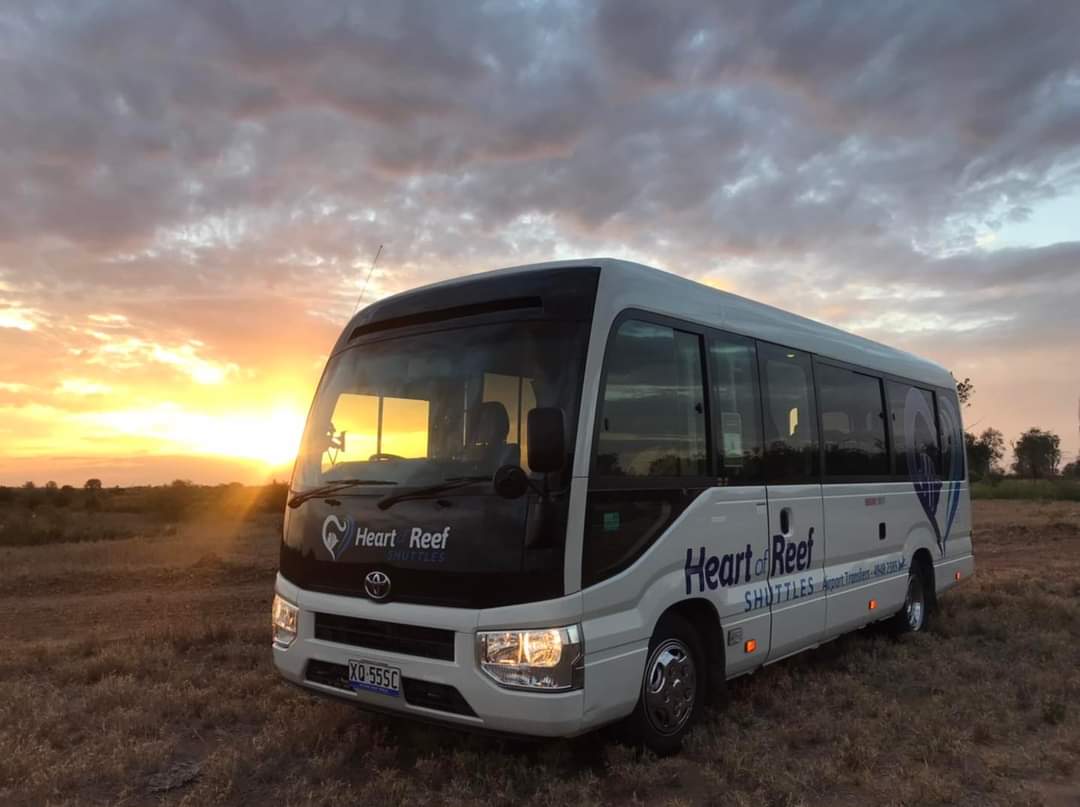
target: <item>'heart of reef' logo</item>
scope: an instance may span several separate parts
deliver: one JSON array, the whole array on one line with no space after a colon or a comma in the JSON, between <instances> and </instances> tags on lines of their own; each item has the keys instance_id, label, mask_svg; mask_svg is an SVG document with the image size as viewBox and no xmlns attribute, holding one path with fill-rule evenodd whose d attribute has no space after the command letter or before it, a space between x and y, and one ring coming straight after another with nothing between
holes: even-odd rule
<instances>
[{"instance_id":1,"label":"'heart of reef' logo","mask_svg":"<svg viewBox=\"0 0 1080 807\"><path fill-rule=\"evenodd\" d=\"M339 560L348 546L354 530L354 524L351 518L340 519L332 513L324 521L322 529L322 541L334 561Z\"/></svg>"}]
</instances>

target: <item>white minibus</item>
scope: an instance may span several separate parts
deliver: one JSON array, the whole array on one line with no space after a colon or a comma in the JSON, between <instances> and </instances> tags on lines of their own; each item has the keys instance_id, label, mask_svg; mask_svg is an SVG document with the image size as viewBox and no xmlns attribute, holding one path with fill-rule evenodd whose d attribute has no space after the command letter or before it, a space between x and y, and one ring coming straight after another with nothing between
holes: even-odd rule
<instances>
[{"instance_id":1,"label":"white minibus","mask_svg":"<svg viewBox=\"0 0 1080 807\"><path fill-rule=\"evenodd\" d=\"M273 656L280 674L295 684L376 711L511 735L572 736L620 720L642 744L662 753L673 751L726 681L874 622L887 620L900 631L924 631L941 593L975 571L961 414L953 377L937 364L810 320L638 264L601 259L531 265L442 282L380 300L355 314L334 346L314 398L292 478L273 607Z\"/></svg>"}]
</instances>

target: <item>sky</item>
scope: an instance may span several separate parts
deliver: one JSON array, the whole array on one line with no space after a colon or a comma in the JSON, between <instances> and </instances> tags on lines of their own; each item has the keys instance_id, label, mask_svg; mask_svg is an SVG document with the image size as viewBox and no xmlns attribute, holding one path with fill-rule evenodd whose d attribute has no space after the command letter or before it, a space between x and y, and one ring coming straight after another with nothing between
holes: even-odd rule
<instances>
[{"instance_id":1,"label":"sky","mask_svg":"<svg viewBox=\"0 0 1080 807\"><path fill-rule=\"evenodd\" d=\"M1080 47L1080 3L882 3L608 2L405 3L39 0L0 8L0 457L0 484L80 483L94 475L108 485L188 479L207 483L287 477L304 418L328 351L363 293L364 303L438 279L533 261L603 254L640 261L930 357L976 385L965 419L971 431L995 426L1010 440L1032 425L1057 431L1067 461L1080 449ZM364 287L378 245L384 250Z\"/></svg>"}]
</instances>

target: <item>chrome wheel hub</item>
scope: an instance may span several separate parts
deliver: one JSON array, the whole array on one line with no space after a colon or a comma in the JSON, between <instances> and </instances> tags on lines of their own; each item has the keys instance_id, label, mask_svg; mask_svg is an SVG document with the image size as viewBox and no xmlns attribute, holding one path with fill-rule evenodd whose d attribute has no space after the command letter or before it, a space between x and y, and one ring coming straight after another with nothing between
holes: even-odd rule
<instances>
[{"instance_id":1,"label":"chrome wheel hub","mask_svg":"<svg viewBox=\"0 0 1080 807\"><path fill-rule=\"evenodd\" d=\"M669 639L660 644L653 652L646 669L643 697L646 717L657 732L666 735L676 734L686 723L692 714L696 697L696 672L693 659L686 645L677 639Z\"/></svg>"},{"instance_id":2,"label":"chrome wheel hub","mask_svg":"<svg viewBox=\"0 0 1080 807\"><path fill-rule=\"evenodd\" d=\"M913 577L909 580L909 584L905 604L905 612L909 629L914 632L920 630L923 624L925 605L924 607L922 587L917 578Z\"/></svg>"}]
</instances>

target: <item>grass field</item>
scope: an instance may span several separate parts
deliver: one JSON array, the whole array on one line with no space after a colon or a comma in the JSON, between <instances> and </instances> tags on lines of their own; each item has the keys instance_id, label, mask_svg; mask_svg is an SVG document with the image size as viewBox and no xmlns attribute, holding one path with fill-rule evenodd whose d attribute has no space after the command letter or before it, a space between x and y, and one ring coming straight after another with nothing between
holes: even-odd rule
<instances>
[{"instance_id":1,"label":"grass field","mask_svg":"<svg viewBox=\"0 0 1080 807\"><path fill-rule=\"evenodd\" d=\"M711 713L680 756L659 760L620 746L607 734L540 744L513 744L368 716L349 706L311 696L279 682L270 663L268 622L280 518L273 513L141 531L128 519L132 537L105 541L0 547L0 612L4 617L0 662L0 805L161 804L381 805L418 803L507 805L684 804L778 805L1080 804L1080 502L979 501L974 504L978 576L948 596L931 633L895 641L878 631L863 631L731 683L727 706Z\"/></svg>"}]
</instances>

